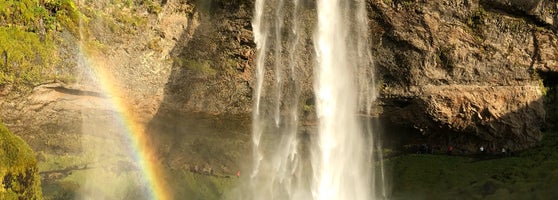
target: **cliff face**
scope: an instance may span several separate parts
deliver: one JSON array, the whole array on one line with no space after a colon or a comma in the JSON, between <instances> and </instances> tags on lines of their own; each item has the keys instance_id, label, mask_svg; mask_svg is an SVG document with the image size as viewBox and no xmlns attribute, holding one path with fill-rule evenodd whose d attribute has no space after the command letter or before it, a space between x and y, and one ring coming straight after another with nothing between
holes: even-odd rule
<instances>
[{"instance_id":1,"label":"cliff face","mask_svg":"<svg viewBox=\"0 0 558 200\"><path fill-rule=\"evenodd\" d=\"M451 144L470 151L481 145L494 149L504 148L522 149L533 145L542 138L541 130L545 125L545 96L553 85L547 79L557 72L558 49L557 24L558 5L551 1L515 1L511 0L489 1L456 1L370 0L369 5L371 44L380 84L379 117L396 124L411 127L435 144L444 145ZM250 19L252 2L226 3L219 1L212 1L209 18L201 21L196 33L180 48L175 48L183 58L193 59L195 64L202 65L206 61L216 72L184 68L176 64L166 89L166 98L181 110L217 113L240 113L249 111L254 80L254 45L251 41ZM310 69L313 65L312 58L301 62ZM312 1L304 1L307 10L314 10ZM312 82L303 85L305 91L312 91ZM308 54L312 54L312 48L308 48Z\"/></svg>"},{"instance_id":2,"label":"cliff face","mask_svg":"<svg viewBox=\"0 0 558 200\"><path fill-rule=\"evenodd\" d=\"M226 113L231 114L248 113L251 107L252 86L254 69L253 64L255 44L252 39L251 24L253 2L245 0L232 2L211 0L213 1L200 1L194 5L194 11L191 16L199 24L191 32L182 34L179 39L177 45L171 50L172 64L171 74L165 87L162 108L168 110L178 110L186 112L200 112L220 114Z\"/></svg>"},{"instance_id":3,"label":"cliff face","mask_svg":"<svg viewBox=\"0 0 558 200\"><path fill-rule=\"evenodd\" d=\"M558 50L556 31L557 4L550 1L371 1L372 37L378 73L382 77L381 94L384 111L382 115L394 121L413 126L436 143L457 145L465 149L472 149L481 145L496 149L504 147L515 149L521 149L532 145L541 138L541 129L545 119L543 81L538 73L554 73L557 66Z\"/></svg>"},{"instance_id":4,"label":"cliff face","mask_svg":"<svg viewBox=\"0 0 558 200\"><path fill-rule=\"evenodd\" d=\"M409 126L436 144L452 143L466 149L473 149L480 144L495 148L506 147L514 149L522 149L531 146L540 139L545 119L545 100L555 83L552 79L558 71L557 3L550 1L496 0L430 1L408 0L369 0L370 35L380 94L378 116L398 125ZM198 112L217 114L247 114L251 111L255 72L255 54L251 23L254 0L232 1L219 0L205 1L168 0L147 5L106 4L99 2L76 6L87 18L87 30L81 40L90 58L113 76L112 87L119 88L120 95L139 116L139 121L146 122L172 111L183 113ZM58 83L36 87L30 94L16 95L5 86L0 93L1 118L37 150L78 151L80 144L66 143L64 138L79 137L83 114L87 115L87 109L96 109L96 102L107 101L100 89L91 85L86 70L77 70L75 84ZM311 110L313 53L312 34L307 34L304 39L307 44L304 60L298 61L308 69L300 72L307 78L303 85L301 102ZM68 43L60 49L70 55L66 60L77 69L80 54L75 46L78 42L77 38L60 34ZM314 1L304 0L302 4L309 14L315 12ZM59 139L43 140L47 132ZM305 22L308 30L312 30L312 22Z\"/></svg>"},{"instance_id":5,"label":"cliff face","mask_svg":"<svg viewBox=\"0 0 558 200\"><path fill-rule=\"evenodd\" d=\"M72 153L79 153L82 147L80 139L84 128L89 119L104 120L114 115L114 110L111 110L112 100L121 99L136 114L138 121L147 121L156 113L163 98L165 85L170 75L173 59L170 54L173 47L178 43L181 36L191 34L199 23L194 13L194 4L187 1L166 1L165 5L160 2L148 1L130 3L126 1L114 1L110 3L99 1L71 4L75 12L80 12L73 21L80 21L80 24L69 23L56 29L52 37L59 42L53 51L59 52L51 55L61 62L60 66L54 66L65 75L72 74L68 80L52 79L42 80L30 90L21 90L8 84L0 83L0 117L11 130L29 143L34 150L57 154ZM66 26L72 26L74 31L68 31ZM108 94L107 88L113 89L112 94ZM46 70L53 66L45 66Z\"/></svg>"}]
</instances>

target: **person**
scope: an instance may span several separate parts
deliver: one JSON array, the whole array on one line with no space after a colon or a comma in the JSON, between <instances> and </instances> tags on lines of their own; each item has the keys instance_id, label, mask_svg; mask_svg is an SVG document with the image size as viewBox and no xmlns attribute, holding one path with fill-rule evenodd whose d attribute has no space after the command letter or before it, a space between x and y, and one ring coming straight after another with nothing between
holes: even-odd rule
<instances>
[{"instance_id":1,"label":"person","mask_svg":"<svg viewBox=\"0 0 558 200\"><path fill-rule=\"evenodd\" d=\"M240 171L237 171L236 176L239 177L240 177Z\"/></svg>"},{"instance_id":2,"label":"person","mask_svg":"<svg viewBox=\"0 0 558 200\"><path fill-rule=\"evenodd\" d=\"M506 154L507 156L507 151L505 147L503 147L501 151L503 153L501 154L505 156Z\"/></svg>"},{"instance_id":3,"label":"person","mask_svg":"<svg viewBox=\"0 0 558 200\"><path fill-rule=\"evenodd\" d=\"M481 144L481 147L479 149L481 153L485 153L484 145L483 147Z\"/></svg>"},{"instance_id":4,"label":"person","mask_svg":"<svg viewBox=\"0 0 558 200\"><path fill-rule=\"evenodd\" d=\"M423 154L427 154L429 151L429 146L425 143L423 143L421 147L421 153Z\"/></svg>"},{"instance_id":5,"label":"person","mask_svg":"<svg viewBox=\"0 0 558 200\"><path fill-rule=\"evenodd\" d=\"M451 155L453 151L453 146L451 145L449 145L447 153L449 155Z\"/></svg>"}]
</instances>

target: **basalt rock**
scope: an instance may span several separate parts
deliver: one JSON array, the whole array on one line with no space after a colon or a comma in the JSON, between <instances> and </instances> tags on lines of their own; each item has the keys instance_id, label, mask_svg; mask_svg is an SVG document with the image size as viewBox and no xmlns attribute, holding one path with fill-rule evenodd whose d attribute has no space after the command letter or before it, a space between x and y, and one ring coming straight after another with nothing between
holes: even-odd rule
<instances>
[{"instance_id":1,"label":"basalt rock","mask_svg":"<svg viewBox=\"0 0 558 200\"><path fill-rule=\"evenodd\" d=\"M378 73L382 80L380 104L384 106L382 116L395 123L413 127L432 143L439 145L453 145L470 151L482 146L498 149L504 147L517 150L532 146L542 138L541 129L544 125L545 115L543 89L543 81L539 75L539 71L556 71L558 50L556 44L556 28L553 20L556 16L556 4L548 1L371 1L371 17L373 49L377 65Z\"/></svg>"},{"instance_id":2,"label":"basalt rock","mask_svg":"<svg viewBox=\"0 0 558 200\"><path fill-rule=\"evenodd\" d=\"M55 154L80 153L82 146L80 138L85 129L103 130L93 126L95 122L113 124L115 120L114 100L120 101L138 118L133 120L144 122L150 120L157 112L164 96L164 88L170 76L172 65L171 49L180 42L188 42L188 35L191 35L200 22L194 13L194 4L176 0L169 0L155 14L146 11L144 7L133 4L131 8L122 9L119 15L108 17L102 14L111 13L114 6L107 5L103 2L92 2L78 5L89 21L80 27L84 33L83 40L63 31L57 35L62 42L59 47L59 51L63 52L65 65L74 66L76 80L66 83L58 81L36 85L31 91L20 91L17 86L0 85L0 117L11 130L28 142L35 151ZM122 23L123 18L136 21ZM133 23L146 23L144 27ZM124 18L128 15L135 17L131 19ZM97 14L88 11L97 10ZM184 40L179 40L182 35Z\"/></svg>"},{"instance_id":3,"label":"basalt rock","mask_svg":"<svg viewBox=\"0 0 558 200\"><path fill-rule=\"evenodd\" d=\"M201 112L218 114L233 113L248 113L252 101L253 61L255 57L255 44L252 39L251 22L253 1L208 1L196 3L192 15L198 24L190 34L183 34L179 39L177 44L170 53L173 58L171 74L165 87L164 99L162 103L162 109L178 110L184 112Z\"/></svg>"},{"instance_id":4,"label":"basalt rock","mask_svg":"<svg viewBox=\"0 0 558 200\"><path fill-rule=\"evenodd\" d=\"M540 140L546 119L545 108L545 87L549 87L551 74L558 73L557 3L549 0L456 0L427 1L423 0L368 0L371 50L374 57L379 91L378 116L391 122L414 129L418 135L440 145L452 144L471 151L476 146L483 145L499 148L503 146L517 150L530 147ZM255 49L251 21L253 14L254 0L231 1L222 0L204 1L170 1L161 4L161 12L145 18L148 26L137 28L136 34L119 35L102 28L111 26L99 20L92 20L99 28L89 34L105 45L105 51L91 58L103 61L104 70L116 77L111 87L120 88L122 96L144 122L170 111L184 113L198 112L216 114L246 114L251 111L255 84ZM63 138L81 128L81 112L74 108L80 105L83 99L95 99L89 105L104 101L100 90L76 89L66 85L50 87L41 86L31 94L12 99L8 86L0 87L0 115L14 131L35 147L48 146L42 136L55 131ZM301 110L312 119L312 69L314 65L312 39L310 34L303 37L307 44L303 60L298 61L300 66L307 66L299 72L305 76ZM314 1L306 0L300 2L310 12L314 12ZM80 144L71 145L60 148L60 152L75 150ZM304 29L310 33L313 29L310 21ZM273 99L272 94L261 98ZM35 99L45 100L36 104ZM45 95L56 98L45 99ZM37 130L30 127L42 127ZM68 60L79 60L75 57Z\"/></svg>"}]
</instances>

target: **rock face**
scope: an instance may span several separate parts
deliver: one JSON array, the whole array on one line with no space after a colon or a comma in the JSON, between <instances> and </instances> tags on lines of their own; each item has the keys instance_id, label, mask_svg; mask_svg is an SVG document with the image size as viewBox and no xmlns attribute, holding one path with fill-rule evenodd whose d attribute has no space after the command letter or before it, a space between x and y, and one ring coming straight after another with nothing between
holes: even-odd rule
<instances>
[{"instance_id":1,"label":"rock face","mask_svg":"<svg viewBox=\"0 0 558 200\"><path fill-rule=\"evenodd\" d=\"M42 199L42 194L40 184L40 179L38 173L37 162L33 152L25 142L20 138L14 135L0 122L0 187L0 198L8 200L25 199L33 200Z\"/></svg>"},{"instance_id":2,"label":"rock face","mask_svg":"<svg viewBox=\"0 0 558 200\"><path fill-rule=\"evenodd\" d=\"M378 116L398 125L410 127L432 143L443 145L451 144L470 151L481 145L497 149L502 147L522 149L532 146L541 138L545 120L545 87L554 87L555 81L549 81L558 71L558 3L548 0L459 0L455 1L395 0L368 0L372 49L379 85ZM246 114L250 112L255 81L255 54L251 23L254 0L229 1L225 0L197 1L168 0L159 4L161 10L154 14L147 14L141 10L132 12L145 18L146 26L135 26L132 34L121 34L111 31L112 25L100 19L91 20L90 40L104 44L103 48L90 55L91 59L116 78L112 85L122 91L121 97L137 112L143 122L165 115L170 110L183 113L198 112L217 114ZM80 95L104 91L84 89L88 86L59 85L54 87L41 86L31 94L13 98L8 89L0 90L0 115L13 130L37 149L58 149L62 152L79 148L79 144L63 144L59 147L42 136L57 132L61 139L79 131L81 121L78 107L84 103L92 108L102 97ZM303 86L302 108L311 110L313 52L312 35L304 38L308 44L305 58L299 62L309 69L302 72L308 79ZM315 10L313 0L303 0L302 4L311 12ZM73 88L80 92L79 96L67 92ZM98 9L104 12L103 7L100 3ZM78 51L69 47L68 51ZM70 60L79 60L74 56Z\"/></svg>"},{"instance_id":3,"label":"rock face","mask_svg":"<svg viewBox=\"0 0 558 200\"><path fill-rule=\"evenodd\" d=\"M253 61L255 57L254 52L255 45L252 39L251 22L253 2L245 0L232 2L224 1L208 1L204 3L199 3L194 6L194 11L191 16L199 24L190 32L185 32L180 38L176 46L172 49L171 54L173 61L171 74L165 88L165 94L162 107L166 109L178 110L186 112L229 113L229 114L248 113L251 106Z\"/></svg>"},{"instance_id":4,"label":"rock face","mask_svg":"<svg viewBox=\"0 0 558 200\"><path fill-rule=\"evenodd\" d=\"M461 1L369 0L370 28L372 48L380 81L380 117L401 125L412 127L431 143L442 145L451 144L459 148L471 151L482 145L495 149L504 147L512 149L523 149L531 146L541 139L545 117L543 81L539 73L556 72L558 51L556 31L557 3L549 1L508 1L465 0ZM250 110L254 73L254 54L250 23L253 1L231 3L220 1L211 1L208 13L203 14L199 25L193 35L188 35L180 41L189 41L175 47L176 56L182 60L173 64L173 70L165 90L165 102L170 108L186 111L217 113L245 113ZM310 69L313 65L313 60L302 61ZM305 91L311 91L312 84L305 84ZM305 1L305 5L311 8L313 4ZM312 54L310 47L308 54Z\"/></svg>"},{"instance_id":5,"label":"rock face","mask_svg":"<svg viewBox=\"0 0 558 200\"><path fill-rule=\"evenodd\" d=\"M552 19L556 17L557 4L550 1L370 1L374 52L377 64L378 75L382 77L381 94L384 111L382 115L397 123L413 126L425 136L431 138L430 142L444 145L451 144L467 150L472 150L481 145L494 149L503 148L521 149L534 145L542 136L540 131L545 118L542 81L537 71L553 71L556 67L557 44L556 27Z\"/></svg>"},{"instance_id":6,"label":"rock face","mask_svg":"<svg viewBox=\"0 0 558 200\"><path fill-rule=\"evenodd\" d=\"M11 130L28 142L34 150L57 154L72 153L80 153L82 146L80 138L84 128L89 126L88 120L110 121L115 112L110 107L114 98L120 99L138 116L136 120L145 122L152 118L157 112L165 94L165 85L168 81L172 68L171 50L180 42L180 37L192 34L199 22L193 13L194 5L176 0L157 5L159 9L156 14L146 11L144 7L133 4L131 8L123 5L108 5L103 2L88 2L84 5L80 5L80 9L87 18L89 23L80 27L86 36L81 41L75 36L62 31L58 36L63 42L59 47L64 57L66 64L75 69L75 83L47 83L37 86L31 92L20 92L8 86L0 87L0 117ZM107 13L117 13L113 10L118 6L125 7L119 10L118 14L107 17Z\"/></svg>"},{"instance_id":7,"label":"rock face","mask_svg":"<svg viewBox=\"0 0 558 200\"><path fill-rule=\"evenodd\" d=\"M3 99L0 104L5 110L1 113L2 117L13 132L21 136L35 151L40 151L60 155L70 153L80 153L82 149L81 139L83 130L87 127L89 123L94 123L92 119L110 121L113 112L110 107L111 103L109 98L96 88L92 88L81 85L68 85L60 83L54 83L35 87L32 92L24 97L17 97L13 99Z\"/></svg>"}]
</instances>

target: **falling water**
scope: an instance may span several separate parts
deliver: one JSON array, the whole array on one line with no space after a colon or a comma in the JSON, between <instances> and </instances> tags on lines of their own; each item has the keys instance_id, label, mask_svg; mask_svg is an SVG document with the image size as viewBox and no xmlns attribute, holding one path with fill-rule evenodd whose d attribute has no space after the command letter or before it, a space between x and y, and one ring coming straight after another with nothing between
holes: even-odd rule
<instances>
[{"instance_id":1,"label":"falling water","mask_svg":"<svg viewBox=\"0 0 558 200\"><path fill-rule=\"evenodd\" d=\"M354 48L349 41L351 37L349 7L349 1L339 0L331 0L329 1L318 1L318 26L315 41L317 48L318 65L316 69L315 92L316 90L319 124L319 139L318 144L319 154L313 156L316 182L312 185L316 198L320 200L330 199L335 200L344 199L365 200L370 198L369 189L373 188L370 183L370 170L367 166L367 159L371 156L366 154L365 138L357 117L358 107L358 88L356 77L358 59L353 59L351 53Z\"/></svg>"},{"instance_id":2,"label":"falling water","mask_svg":"<svg viewBox=\"0 0 558 200\"><path fill-rule=\"evenodd\" d=\"M344 199L365 200L375 198L374 174L376 163L373 155L374 147L377 142L373 140L371 123L361 123L361 115L370 116L373 102L376 98L376 90L374 85L373 66L368 44L367 14L364 0L351 1L339 0L318 0L315 6L300 6L309 1L295 0L256 0L253 25L255 41L257 45L255 100L253 112L253 170L250 177L251 197L246 199L297 199L336 200ZM317 127L303 128L302 113L309 110L317 115ZM306 81L312 77L316 104L306 102L302 88L309 85ZM314 63L305 59L304 55L314 51ZM313 68L308 64L315 64L313 73L307 76L304 69ZM383 172L380 180L383 184ZM315 13L307 16L308 12Z\"/></svg>"},{"instance_id":3,"label":"falling water","mask_svg":"<svg viewBox=\"0 0 558 200\"><path fill-rule=\"evenodd\" d=\"M299 121L298 117L299 109L298 104L300 93L298 85L301 80L296 71L301 68L295 60L299 60L301 24L297 22L300 9L298 0L269 0L269 1L256 1L255 17L253 23L255 40L258 52L256 75L257 77L255 95L256 96L253 114L253 120L254 170L251 175L251 182L253 190L252 199L285 199L297 197L301 199L309 199L308 186L304 186L304 181L302 180L303 166L300 149L301 143L297 138L298 126ZM268 76L271 81L264 81Z\"/></svg>"}]
</instances>

